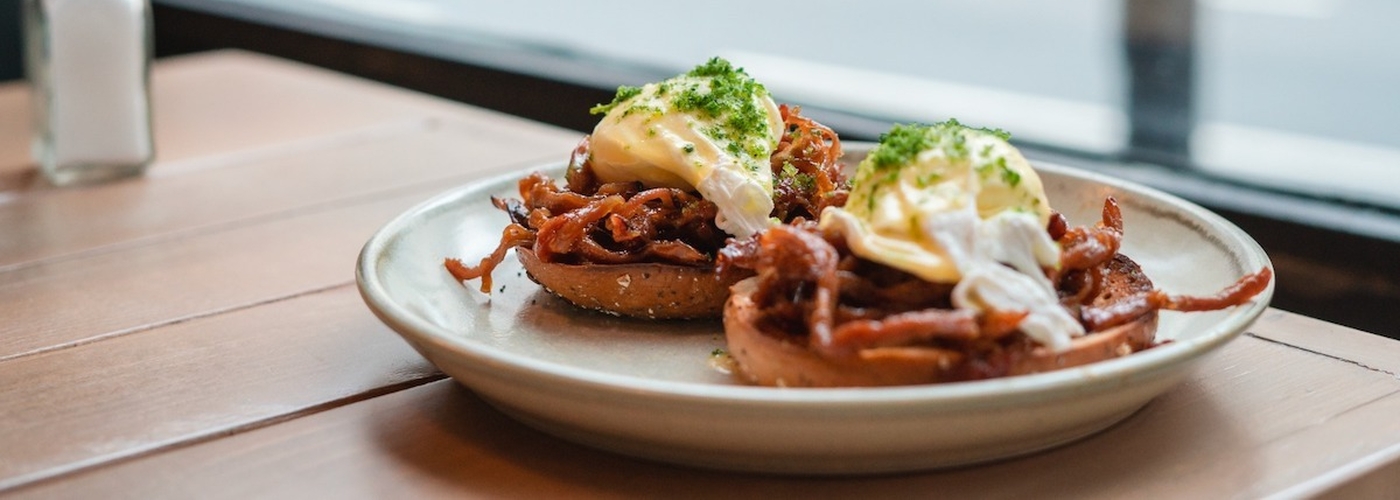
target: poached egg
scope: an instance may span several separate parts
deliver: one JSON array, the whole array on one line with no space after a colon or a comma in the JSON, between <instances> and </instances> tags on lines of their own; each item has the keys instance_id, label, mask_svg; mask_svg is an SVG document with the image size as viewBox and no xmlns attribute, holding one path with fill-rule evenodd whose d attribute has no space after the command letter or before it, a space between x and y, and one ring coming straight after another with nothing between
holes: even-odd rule
<instances>
[{"instance_id":1,"label":"poached egg","mask_svg":"<svg viewBox=\"0 0 1400 500\"><path fill-rule=\"evenodd\" d=\"M595 127L590 140L591 163L595 174L601 182L637 181L648 187L671 187L697 191L718 207L717 227L732 235L745 238L771 225L773 178L769 161L784 131L780 110L763 86L723 59L715 58L689 72L667 80L638 87L621 87L613 102L593 109L604 116Z\"/></svg>"},{"instance_id":2,"label":"poached egg","mask_svg":"<svg viewBox=\"0 0 1400 500\"><path fill-rule=\"evenodd\" d=\"M1085 334L1082 326L1058 303L1057 291L1041 269L1058 265L1060 249L1045 230L1052 213L1040 179L1017 149L1010 145L1004 132L964 127L955 121L929 125L896 125L858 166L846 207L825 209L819 221L821 229L839 232L855 255L896 268L932 282L954 283L953 306L980 311L1026 312L1019 328L1036 341L1057 351L1067 349L1072 338Z\"/></svg>"}]
</instances>

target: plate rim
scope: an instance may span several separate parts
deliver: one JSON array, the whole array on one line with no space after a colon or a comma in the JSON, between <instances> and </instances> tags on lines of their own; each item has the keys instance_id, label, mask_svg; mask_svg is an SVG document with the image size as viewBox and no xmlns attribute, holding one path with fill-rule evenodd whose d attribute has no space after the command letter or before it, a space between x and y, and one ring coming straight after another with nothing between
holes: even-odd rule
<instances>
[{"instance_id":1,"label":"plate rim","mask_svg":"<svg viewBox=\"0 0 1400 500\"><path fill-rule=\"evenodd\" d=\"M667 400L693 400L710 404L761 405L774 408L860 409L875 404L890 407L906 405L964 410L971 407L986 408L1024 404L1029 400L1054 400L1062 393L1110 390L1121 378L1149 375L1198 358L1242 334L1269 306L1277 280L1271 280L1265 290L1199 335L1128 356L1050 372L965 382L886 387L826 388L785 388L652 379L639 376L610 373L532 358L456 334L405 311L391 299L377 273L383 253L419 219L439 210L447 210L467 198L519 178L528 171L561 169L568 162L552 161L479 178L453 187L423 201L387 222L368 239L356 260L356 283L362 298L375 315L412 344L429 343L472 360L567 386ZM1244 263L1257 261L1272 269L1271 260L1255 240L1236 225L1197 204L1157 189L1092 171L1042 161L1030 161L1038 172L1054 172L1167 202L1227 234L1245 248ZM843 143L849 153L863 152L871 144L849 141Z\"/></svg>"}]
</instances>

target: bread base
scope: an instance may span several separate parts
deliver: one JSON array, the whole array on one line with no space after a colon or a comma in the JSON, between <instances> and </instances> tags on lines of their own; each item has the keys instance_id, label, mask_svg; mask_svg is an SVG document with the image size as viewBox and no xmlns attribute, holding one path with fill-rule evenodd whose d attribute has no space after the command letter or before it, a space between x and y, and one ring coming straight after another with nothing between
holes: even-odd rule
<instances>
[{"instance_id":1,"label":"bread base","mask_svg":"<svg viewBox=\"0 0 1400 500\"><path fill-rule=\"evenodd\" d=\"M530 248L518 247L515 251L530 278L551 293L580 307L615 315L652 319L685 319L716 318L720 316L731 286L744 276L722 279L717 276L713 267L700 268L653 263L605 265L593 264L574 265L541 262Z\"/></svg>"}]
</instances>

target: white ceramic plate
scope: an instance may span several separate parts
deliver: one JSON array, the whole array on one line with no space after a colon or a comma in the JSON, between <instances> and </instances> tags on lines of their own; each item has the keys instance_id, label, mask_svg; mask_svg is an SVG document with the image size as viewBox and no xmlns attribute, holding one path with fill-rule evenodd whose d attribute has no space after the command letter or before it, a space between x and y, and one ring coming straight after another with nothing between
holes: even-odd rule
<instances>
[{"instance_id":1,"label":"white ceramic plate","mask_svg":"<svg viewBox=\"0 0 1400 500\"><path fill-rule=\"evenodd\" d=\"M1162 313L1158 337L1174 342L1138 354L1063 371L985 381L894 388L788 389L744 386L712 365L712 352L725 346L720 322L661 322L623 319L575 309L531 283L512 256L496 270L496 289L490 297L456 283L442 267L443 257L479 258L493 249L508 219L489 204L490 195L513 196L522 171L456 188L423 203L387 224L368 241L359 259L357 277L361 294L373 312L434 364L504 412L529 425L569 440L634 456L710 468L804 474L842 474L905 471L967 464L1034 452L1088 436L1123 419L1181 380L1196 360L1238 335L1266 308L1273 286L1245 306L1209 313ZM1260 247L1240 229L1198 206L1148 188L1065 167L1038 164L1052 204L1075 225L1097 222L1104 197L1114 195L1123 207L1126 233L1123 252L1138 261L1159 287L1173 293L1211 293L1270 262ZM849 146L848 161L857 161L867 147ZM563 163L540 168L562 177Z\"/></svg>"}]
</instances>

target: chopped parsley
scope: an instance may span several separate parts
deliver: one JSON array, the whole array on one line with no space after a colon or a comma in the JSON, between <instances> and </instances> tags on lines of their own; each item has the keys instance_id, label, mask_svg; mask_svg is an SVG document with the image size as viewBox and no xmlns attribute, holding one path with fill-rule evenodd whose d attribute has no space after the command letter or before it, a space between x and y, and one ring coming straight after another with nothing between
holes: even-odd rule
<instances>
[{"instance_id":1,"label":"chopped parsley","mask_svg":"<svg viewBox=\"0 0 1400 500\"><path fill-rule=\"evenodd\" d=\"M628 100L641 94L643 88L632 86L619 86L617 90L614 98L610 103L597 105L590 109L590 114L605 114L609 112L618 105Z\"/></svg>"},{"instance_id":2,"label":"chopped parsley","mask_svg":"<svg viewBox=\"0 0 1400 500\"><path fill-rule=\"evenodd\" d=\"M1004 156L999 156L976 168L979 175L984 179L986 179L995 173L999 175L1002 182L1014 188L1019 185L1021 178L1021 174L1009 166Z\"/></svg>"},{"instance_id":3,"label":"chopped parsley","mask_svg":"<svg viewBox=\"0 0 1400 500\"><path fill-rule=\"evenodd\" d=\"M912 124L896 124L892 129L880 136L878 145L870 154L870 160L876 169L881 170L908 164L921 152L937 145L936 138L928 133L929 127L924 125Z\"/></svg>"},{"instance_id":4,"label":"chopped parsley","mask_svg":"<svg viewBox=\"0 0 1400 500\"><path fill-rule=\"evenodd\" d=\"M939 172L927 172L918 177L918 187L925 188L941 180L942 176Z\"/></svg>"},{"instance_id":5,"label":"chopped parsley","mask_svg":"<svg viewBox=\"0 0 1400 500\"><path fill-rule=\"evenodd\" d=\"M953 119L931 125L921 124L897 124L889 131L880 136L879 145L871 154L871 160L877 170L908 164L921 152L942 145L946 146L946 151L950 158L960 159L969 157L966 131L973 130L990 134L1008 141L1011 134L1001 129L968 127ZM990 145L985 147L981 153L985 156L990 153Z\"/></svg>"},{"instance_id":6,"label":"chopped parsley","mask_svg":"<svg viewBox=\"0 0 1400 500\"><path fill-rule=\"evenodd\" d=\"M754 138L769 138L769 112L754 98L768 95L766 88L752 78L742 69L733 67L727 60L716 57L690 71L686 76L698 79L707 79L708 85L690 84L679 92L672 102L675 109L684 112L695 112L704 117L718 121L721 125L712 131L717 138L727 139L737 142L750 142ZM749 144L744 149L753 149Z\"/></svg>"},{"instance_id":7,"label":"chopped parsley","mask_svg":"<svg viewBox=\"0 0 1400 500\"><path fill-rule=\"evenodd\" d=\"M672 110L688 114L705 121L707 125L697 130L722 144L727 152L736 156L745 156L757 160L766 160L774 146L771 135L769 110L763 101L768 95L767 89L751 77L741 68L735 67L725 59L714 57L686 73L664 81L639 87L622 86L618 88L615 97L610 103L597 105L589 111L593 114L607 114L621 108L620 116L625 117L637 113L647 113L655 117ZM685 148L686 153L694 153L694 146ZM746 166L753 170L760 166L756 164Z\"/></svg>"},{"instance_id":8,"label":"chopped parsley","mask_svg":"<svg viewBox=\"0 0 1400 500\"><path fill-rule=\"evenodd\" d=\"M880 136L879 143L870 153L866 161L862 163L855 176L852 202L864 196L863 205L866 210L873 211L877 192L889 185L898 182L905 167L914 163L919 155L927 151L936 149L950 161L976 161L975 171L983 180L998 175L1005 184L1015 187L1021 182L1021 174L1009 166L1005 157L1000 156L992 157L997 149L991 144L985 144L975 151L971 149L979 133L989 134L1003 140L1009 140L1010 134L1001 129L968 127L954 119L932 124L897 124ZM908 180L922 189L943 181L943 175L936 171L921 172Z\"/></svg>"},{"instance_id":9,"label":"chopped parsley","mask_svg":"<svg viewBox=\"0 0 1400 500\"><path fill-rule=\"evenodd\" d=\"M801 172L795 166L788 162L785 162L781 170L781 174L784 178L791 179L792 185L804 191L811 191L815 189L816 185L816 180L813 176Z\"/></svg>"},{"instance_id":10,"label":"chopped parsley","mask_svg":"<svg viewBox=\"0 0 1400 500\"><path fill-rule=\"evenodd\" d=\"M1021 180L1021 174L1007 165L1005 157L997 157L997 164L1000 170L1003 182L1014 188L1018 186Z\"/></svg>"}]
</instances>

